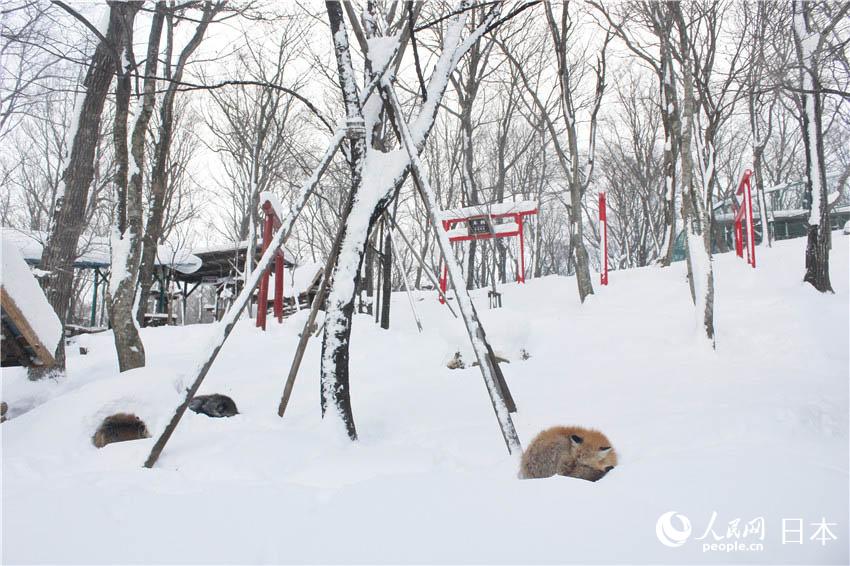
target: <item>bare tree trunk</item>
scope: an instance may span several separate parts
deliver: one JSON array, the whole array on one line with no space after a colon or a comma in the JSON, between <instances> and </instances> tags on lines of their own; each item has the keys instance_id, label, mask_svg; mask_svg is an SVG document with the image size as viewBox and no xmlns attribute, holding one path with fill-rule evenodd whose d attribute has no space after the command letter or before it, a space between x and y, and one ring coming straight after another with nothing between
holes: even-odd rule
<instances>
[{"instance_id":1,"label":"bare tree trunk","mask_svg":"<svg viewBox=\"0 0 850 566\"><path fill-rule=\"evenodd\" d=\"M136 119L131 140L131 151L134 165L124 192L125 200L117 204L126 219L125 223L120 222L113 237L112 277L109 285L107 299L120 370L125 371L145 365L145 350L138 331L133 310L140 259L143 229L142 178L145 162L145 137L155 101L156 73L165 6L165 1L159 1L153 18L149 37L145 69L144 90L140 113ZM118 95L117 100L115 137L116 155L119 159L119 184L127 182L127 155L126 140L127 106L122 104L122 96ZM126 100L129 104L130 68L119 79L119 92L126 80ZM132 46L132 27L125 48L127 61L133 61ZM142 5L140 1L136 9Z\"/></svg>"},{"instance_id":2,"label":"bare tree trunk","mask_svg":"<svg viewBox=\"0 0 850 566\"><path fill-rule=\"evenodd\" d=\"M147 311L148 298L154 281L158 246L162 237L165 214L168 174L167 166L173 138L174 122L174 105L178 87L189 59L200 44L212 19L224 6L220 0L213 4L212 0L205 0L203 10L203 14L195 29L193 36L180 53L176 64L172 67L172 58L174 42L174 23L175 15L172 11L166 15L167 43L165 58L166 77L171 79L163 95L159 116L159 135L154 152L154 161L151 176L151 190L152 200L149 204L148 214L145 230L139 277L139 287L140 299L138 303L137 319L140 324L144 324L144 318Z\"/></svg>"},{"instance_id":3,"label":"bare tree trunk","mask_svg":"<svg viewBox=\"0 0 850 566\"><path fill-rule=\"evenodd\" d=\"M806 157L806 175L805 202L810 211L808 219L807 247L805 257L806 271L803 279L821 292L832 292L829 271L830 229L828 196L823 138L821 85L819 66L819 57L824 35L813 27L810 1L795 0L792 25L802 88L800 117ZM842 12L848 12L845 4L836 20Z\"/></svg>"},{"instance_id":4,"label":"bare tree trunk","mask_svg":"<svg viewBox=\"0 0 850 566\"><path fill-rule=\"evenodd\" d=\"M389 329L390 325L391 294L392 292L392 247L391 232L392 228L385 223L384 228L384 237L382 259L382 282L383 286L382 293L383 301L381 305L381 321L380 326L384 329Z\"/></svg>"},{"instance_id":5,"label":"bare tree trunk","mask_svg":"<svg viewBox=\"0 0 850 566\"><path fill-rule=\"evenodd\" d=\"M364 137L354 137L350 143L351 188L349 195L350 210L342 220L341 254L333 273L333 284L328 297L322 350L320 403L323 418L329 410L336 410L350 439L357 440L357 434L351 407L349 388L349 345L354 304L354 294L338 295L333 292L350 283L355 290L364 246L354 246L353 250L345 244L354 238L350 231L358 228L351 225L351 216L362 182L363 167L366 156L366 141ZM341 4L327 0L326 4L347 118L351 120L363 119L361 111Z\"/></svg>"},{"instance_id":6,"label":"bare tree trunk","mask_svg":"<svg viewBox=\"0 0 850 566\"><path fill-rule=\"evenodd\" d=\"M669 34L673 24L671 10L662 10L663 3L653 3L653 25L660 42L660 86L662 97L662 123L665 135L664 158L664 216L666 225L664 257L661 262L661 266L669 266L672 262L677 237L676 212L675 206L676 194L676 168L679 146L677 133L681 127L678 123L679 108L674 78L673 61Z\"/></svg>"},{"instance_id":7,"label":"bare tree trunk","mask_svg":"<svg viewBox=\"0 0 850 566\"><path fill-rule=\"evenodd\" d=\"M711 251L712 233L705 201L708 197L704 194L695 194L694 187L693 161L691 144L695 125L694 117L697 110L694 90L691 53L687 25L681 10L681 2L672 2L668 5L673 9L679 30L679 47L682 60L683 88L681 144L680 151L682 166L683 216L686 227L688 259L691 276L690 282L698 313L702 319L702 325L707 338L714 348L714 323L713 319L714 285ZM705 193L711 189L707 181L701 192Z\"/></svg>"},{"instance_id":8,"label":"bare tree trunk","mask_svg":"<svg viewBox=\"0 0 850 566\"><path fill-rule=\"evenodd\" d=\"M73 285L73 264L77 254L77 247L85 222L89 190L94 173L94 156L100 131L100 125L103 106L119 60L114 45L120 45L121 23L125 8L120 2L111 2L108 28L105 37L98 45L90 63L82 86L84 93L78 95L74 110L77 127L71 134L70 153L67 159L54 211L53 228L44 249L40 269L49 273L42 281L48 301L64 325L68 317ZM64 340L60 340L55 356L56 365L50 368L32 368L29 373L30 379L39 379L54 371L65 372Z\"/></svg>"},{"instance_id":9,"label":"bare tree trunk","mask_svg":"<svg viewBox=\"0 0 850 566\"><path fill-rule=\"evenodd\" d=\"M604 87L604 47L601 56L601 66L597 71L597 90L590 125L590 143L588 147L588 163L584 180L582 177L576 125L576 109L573 103L573 90L576 86L571 83L571 69L568 57L568 36L573 25L569 12L569 4L563 4L560 23L556 20L551 4L546 3L545 8L547 20L558 64L558 75L564 124L567 135L568 151L567 173L570 198L569 214L570 226L570 244L571 256L575 259L576 281L581 302L594 292L591 279L588 254L584 243L582 198L585 190L589 183L593 166L593 152L596 118Z\"/></svg>"}]
</instances>

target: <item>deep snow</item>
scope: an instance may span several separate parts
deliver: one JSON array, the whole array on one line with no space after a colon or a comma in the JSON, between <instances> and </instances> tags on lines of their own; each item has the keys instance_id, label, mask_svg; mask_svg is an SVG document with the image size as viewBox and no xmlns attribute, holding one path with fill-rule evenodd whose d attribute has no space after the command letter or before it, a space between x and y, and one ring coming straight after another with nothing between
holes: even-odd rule
<instances>
[{"instance_id":1,"label":"deep snow","mask_svg":"<svg viewBox=\"0 0 850 566\"><path fill-rule=\"evenodd\" d=\"M512 362L502 367L520 411L513 417L523 443L552 424L574 424L602 429L620 454L620 465L597 484L569 478L517 481L518 459L508 456L478 368L449 371L445 362L459 349L469 364L474 358L462 325L428 292L416 293L424 333L418 333L404 293L394 295L392 330L383 332L364 315L355 320L352 343L352 403L360 441L352 444L319 419L319 339L312 339L285 419L275 414L305 311L262 334L246 319L238 324L200 391L232 395L242 414L226 420L187 413L153 471L141 468L155 438L94 448L89 441L99 420L111 412L132 411L143 417L156 437L182 397L173 384L196 364L213 326L142 329L149 366L119 376L110 334L79 337L89 355L69 349L69 376L62 382L29 383L21 369L3 369L2 388L13 418L2 425L2 558L4 563L339 563L691 563L695 562L848 563L848 238L836 232L831 257L834 295L822 295L801 282L804 239L780 242L773 251L760 247L757 271L730 254L715 257L717 352L711 352L699 336L682 262L668 269L651 268L610 273L610 284L580 306L573 278L551 277L503 287L503 310L488 310L485 290L473 294L493 348ZM764 541L751 534L737 543L762 543L763 551L703 552L703 536L715 511L714 531L726 541L729 521L764 518ZM693 533L680 547L668 548L656 536L656 520L670 510L689 517ZM782 543L782 520L803 520L803 544ZM809 540L824 517L837 540ZM532 356L520 361L521 348Z\"/></svg>"}]
</instances>

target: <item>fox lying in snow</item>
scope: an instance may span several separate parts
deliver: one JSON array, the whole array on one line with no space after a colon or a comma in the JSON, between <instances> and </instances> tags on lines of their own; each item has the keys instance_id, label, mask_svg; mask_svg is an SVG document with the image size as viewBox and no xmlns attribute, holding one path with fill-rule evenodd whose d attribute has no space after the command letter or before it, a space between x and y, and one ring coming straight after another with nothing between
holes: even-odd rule
<instances>
[{"instance_id":1,"label":"fox lying in snow","mask_svg":"<svg viewBox=\"0 0 850 566\"><path fill-rule=\"evenodd\" d=\"M101 448L110 443L127 441L151 437L144 422L136 416L132 414L118 413L105 418L103 422L97 430L92 439L93 443L96 447Z\"/></svg>"},{"instance_id":2,"label":"fox lying in snow","mask_svg":"<svg viewBox=\"0 0 850 566\"><path fill-rule=\"evenodd\" d=\"M617 465L617 456L606 436L599 431L577 427L556 426L548 429L538 434L522 455L520 478L543 478L559 475L575 477L591 481L598 481Z\"/></svg>"}]
</instances>

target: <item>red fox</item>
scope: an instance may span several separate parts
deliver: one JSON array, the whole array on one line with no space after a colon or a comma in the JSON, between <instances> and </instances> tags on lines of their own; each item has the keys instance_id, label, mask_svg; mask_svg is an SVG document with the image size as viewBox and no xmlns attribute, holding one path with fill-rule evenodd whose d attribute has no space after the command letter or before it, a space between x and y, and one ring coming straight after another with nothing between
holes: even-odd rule
<instances>
[{"instance_id":1,"label":"red fox","mask_svg":"<svg viewBox=\"0 0 850 566\"><path fill-rule=\"evenodd\" d=\"M606 436L599 431L577 427L556 426L540 432L523 454L520 474L520 478L544 478L559 475L574 477L596 482L617 465L617 456Z\"/></svg>"},{"instance_id":2,"label":"red fox","mask_svg":"<svg viewBox=\"0 0 850 566\"><path fill-rule=\"evenodd\" d=\"M101 448L110 443L140 439L151 437L144 422L136 416L132 414L118 413L105 418L103 422L97 430L92 439L93 443L96 447Z\"/></svg>"}]
</instances>

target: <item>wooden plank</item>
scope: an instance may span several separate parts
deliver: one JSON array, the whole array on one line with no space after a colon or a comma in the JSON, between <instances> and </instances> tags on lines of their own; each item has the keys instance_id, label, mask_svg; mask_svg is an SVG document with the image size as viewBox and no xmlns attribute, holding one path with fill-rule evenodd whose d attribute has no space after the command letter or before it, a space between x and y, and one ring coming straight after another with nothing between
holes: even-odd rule
<instances>
[{"instance_id":1,"label":"wooden plank","mask_svg":"<svg viewBox=\"0 0 850 566\"><path fill-rule=\"evenodd\" d=\"M53 353L48 351L35 332L13 299L1 285L0 287L0 306L10 320L36 354L42 365L51 366L55 364Z\"/></svg>"}]
</instances>

